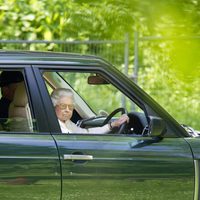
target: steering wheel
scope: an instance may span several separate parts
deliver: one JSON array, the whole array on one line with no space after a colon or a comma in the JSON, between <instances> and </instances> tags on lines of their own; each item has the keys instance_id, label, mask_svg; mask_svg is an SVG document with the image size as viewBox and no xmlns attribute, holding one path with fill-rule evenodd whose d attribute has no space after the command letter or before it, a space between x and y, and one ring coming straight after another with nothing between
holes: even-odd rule
<instances>
[{"instance_id":1,"label":"steering wheel","mask_svg":"<svg viewBox=\"0 0 200 200\"><path fill-rule=\"evenodd\" d=\"M109 114L105 120L104 119L103 125L108 124L113 117L118 113L121 112L121 114L127 114L127 110L124 108L123 107L115 109L112 113ZM119 128L118 134L120 134L124 132L126 126L126 122L124 122Z\"/></svg>"}]
</instances>

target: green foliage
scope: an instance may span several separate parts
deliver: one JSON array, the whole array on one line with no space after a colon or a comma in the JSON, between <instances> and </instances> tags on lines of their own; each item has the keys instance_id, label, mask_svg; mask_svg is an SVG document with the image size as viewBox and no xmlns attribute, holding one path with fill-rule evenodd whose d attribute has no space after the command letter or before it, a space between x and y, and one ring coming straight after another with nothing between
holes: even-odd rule
<instances>
[{"instance_id":1,"label":"green foliage","mask_svg":"<svg viewBox=\"0 0 200 200\"><path fill-rule=\"evenodd\" d=\"M163 69L159 67L152 68L146 68L143 70L141 70L140 79L139 85L142 85L143 89L148 93L156 100L173 116L182 124L187 124L199 130L199 122L198 120L200 116L199 111L200 106L199 103L200 86L199 88L200 81L197 79L189 83L189 84L178 78L178 76L175 72L170 69ZM156 77L155 79L155 75L157 75Z\"/></svg>"},{"instance_id":2,"label":"green foliage","mask_svg":"<svg viewBox=\"0 0 200 200\"><path fill-rule=\"evenodd\" d=\"M124 34L129 32L130 38L130 55L134 55L133 49L134 41L134 31L138 31L140 37L147 36L178 37L194 36L200 34L200 12L199 1L195 0L150 0L152 1L144 0L104 0L100 1L94 0L18 0L0 0L0 39L7 39L44 40L62 40L66 41L81 40L102 40L107 39L120 40L124 40ZM200 125L199 121L200 115L199 89L200 81L200 59L199 50L200 44L199 40L188 40L175 39L142 41L139 42L140 57L139 62L140 75L138 79L139 85L143 87L175 117L178 121L186 123L200 130ZM46 45L42 44L37 46L33 45L29 46L24 43L23 48L47 50L57 50L61 47L51 44ZM82 53L98 52L98 47L84 45L75 50ZM123 53L122 51L114 52L111 53L115 59L121 61ZM107 51L103 49L100 54L106 58ZM63 47L63 51L75 51L70 48ZM8 48L22 48L21 46L12 45ZM134 56L130 56L130 62L133 63ZM132 73L132 63L128 73ZM0 48L7 48L2 44ZM109 52L112 48L112 45L110 45ZM121 62L116 62L117 65Z\"/></svg>"},{"instance_id":3,"label":"green foliage","mask_svg":"<svg viewBox=\"0 0 200 200\"><path fill-rule=\"evenodd\" d=\"M172 40L150 41L144 41L141 45L141 53L140 62L139 85L146 91L155 99L175 118L181 123L189 125L196 129L200 129L199 121L200 115L199 111L200 109L200 102L199 98L200 90L200 62L199 43L200 41L196 40L190 40Z\"/></svg>"}]
</instances>

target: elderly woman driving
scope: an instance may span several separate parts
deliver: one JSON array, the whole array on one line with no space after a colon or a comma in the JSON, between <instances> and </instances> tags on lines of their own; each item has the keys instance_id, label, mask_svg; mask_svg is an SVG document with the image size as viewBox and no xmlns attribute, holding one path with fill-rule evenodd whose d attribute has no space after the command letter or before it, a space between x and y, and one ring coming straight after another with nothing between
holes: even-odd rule
<instances>
[{"instance_id":1,"label":"elderly woman driving","mask_svg":"<svg viewBox=\"0 0 200 200\"><path fill-rule=\"evenodd\" d=\"M74 97L73 92L69 89L61 88L57 88L52 92L51 97L55 110L61 129L62 133L83 133L104 134L109 132L112 128L117 127L118 127L124 123L129 121L129 117L125 114L123 115L118 119L112 122L101 127L89 128L88 129L79 127L74 123L70 120L72 116L74 107Z\"/></svg>"}]
</instances>

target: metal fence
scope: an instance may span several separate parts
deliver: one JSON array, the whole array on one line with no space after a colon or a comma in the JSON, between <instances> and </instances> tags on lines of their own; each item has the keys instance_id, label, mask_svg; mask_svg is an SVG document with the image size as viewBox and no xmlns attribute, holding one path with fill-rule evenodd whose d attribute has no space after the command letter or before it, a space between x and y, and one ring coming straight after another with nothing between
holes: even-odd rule
<instances>
[{"instance_id":1,"label":"metal fence","mask_svg":"<svg viewBox=\"0 0 200 200\"><path fill-rule=\"evenodd\" d=\"M129 49L129 38L126 34L124 40L114 40L92 41L65 41L55 40L51 41L41 40L0 40L0 49L11 50L30 50L35 51L33 50L46 51L67 52L74 53L87 54L96 55L101 57L105 59L114 65L118 68L123 72L127 74L128 73Z\"/></svg>"}]
</instances>

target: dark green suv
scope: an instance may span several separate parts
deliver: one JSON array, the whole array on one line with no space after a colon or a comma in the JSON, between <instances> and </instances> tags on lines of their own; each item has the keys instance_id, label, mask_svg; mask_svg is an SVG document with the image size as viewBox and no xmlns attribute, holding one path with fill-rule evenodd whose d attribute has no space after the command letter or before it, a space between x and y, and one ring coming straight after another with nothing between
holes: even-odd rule
<instances>
[{"instance_id":1,"label":"dark green suv","mask_svg":"<svg viewBox=\"0 0 200 200\"><path fill-rule=\"evenodd\" d=\"M197 133L191 129L187 130L179 124L162 108L150 97L128 78L104 60L98 57L59 53L0 51L0 77L4 74L17 73L17 75L0 78L0 84L3 102L0 106L0 199L27 200L60 200L158 200L188 200L199 199L200 140ZM86 128L100 127L119 118L121 114L126 113L129 117L129 122L122 125L105 133L84 133L79 132L63 133L55 111L55 106L52 102L51 93L57 88L66 88L73 91L75 101L71 120L78 127ZM6 96L12 89L14 93L12 99L5 100Z\"/></svg>"}]
</instances>

